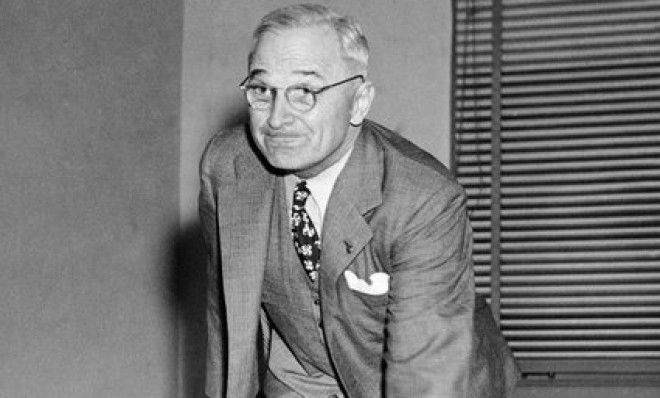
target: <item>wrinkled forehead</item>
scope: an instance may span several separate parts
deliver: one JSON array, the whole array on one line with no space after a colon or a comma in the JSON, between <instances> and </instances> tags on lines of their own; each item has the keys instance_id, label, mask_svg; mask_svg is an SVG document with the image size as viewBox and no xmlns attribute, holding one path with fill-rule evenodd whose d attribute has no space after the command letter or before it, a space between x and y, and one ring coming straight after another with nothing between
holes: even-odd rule
<instances>
[{"instance_id":1,"label":"wrinkled forehead","mask_svg":"<svg viewBox=\"0 0 660 398\"><path fill-rule=\"evenodd\" d=\"M321 25L317 26L282 28L266 30L255 41L248 60L248 66L250 71L256 68L281 68L302 67L306 65L327 70L345 70L347 66L346 58L343 53L337 32L329 26Z\"/></svg>"}]
</instances>

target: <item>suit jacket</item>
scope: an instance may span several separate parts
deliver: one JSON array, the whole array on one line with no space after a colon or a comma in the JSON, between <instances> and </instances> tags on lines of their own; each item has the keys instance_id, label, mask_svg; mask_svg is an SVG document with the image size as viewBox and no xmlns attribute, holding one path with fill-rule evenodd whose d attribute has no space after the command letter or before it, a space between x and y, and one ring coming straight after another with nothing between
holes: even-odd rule
<instances>
[{"instance_id":1,"label":"suit jacket","mask_svg":"<svg viewBox=\"0 0 660 398\"><path fill-rule=\"evenodd\" d=\"M328 350L341 384L349 397L503 397L515 382L515 373L509 352L485 305L476 305L471 257L472 238L465 207L465 193L437 160L400 136L370 121L365 121L348 162L338 178L328 204L324 221L319 277L322 319ZM279 237L271 235L271 219L278 210L273 206L281 178L260 156L244 127L217 134L207 146L201 164L200 216L209 253L207 393L211 397L254 397L258 393L264 364L268 355L268 331L261 327L261 291L269 241ZM391 277L388 294L374 296L350 290L343 275L345 269L368 281L374 272L385 272Z\"/></svg>"}]
</instances>

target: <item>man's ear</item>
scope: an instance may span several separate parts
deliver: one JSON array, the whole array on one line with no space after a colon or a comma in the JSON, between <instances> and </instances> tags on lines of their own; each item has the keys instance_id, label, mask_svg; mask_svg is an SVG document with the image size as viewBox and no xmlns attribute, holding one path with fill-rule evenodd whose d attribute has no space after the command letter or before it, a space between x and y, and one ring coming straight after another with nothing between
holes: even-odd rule
<instances>
[{"instance_id":1,"label":"man's ear","mask_svg":"<svg viewBox=\"0 0 660 398\"><path fill-rule=\"evenodd\" d=\"M361 124L369 111L375 95L375 89L371 81L367 81L363 82L356 92L354 97L353 106L351 110L351 114L350 125L357 126Z\"/></svg>"}]
</instances>

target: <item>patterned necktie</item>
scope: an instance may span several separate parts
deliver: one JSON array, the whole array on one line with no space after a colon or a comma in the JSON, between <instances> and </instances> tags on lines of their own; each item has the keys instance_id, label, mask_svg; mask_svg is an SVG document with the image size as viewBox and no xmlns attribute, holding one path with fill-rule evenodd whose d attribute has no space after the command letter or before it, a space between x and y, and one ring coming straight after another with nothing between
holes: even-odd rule
<instances>
[{"instance_id":1,"label":"patterned necktie","mask_svg":"<svg viewBox=\"0 0 660 398\"><path fill-rule=\"evenodd\" d=\"M321 245L320 238L315 227L304 206L310 194L305 181L301 181L297 184L293 195L292 218L292 235L294 247L303 265L304 269L311 280L315 282L317 278L319 265Z\"/></svg>"}]
</instances>

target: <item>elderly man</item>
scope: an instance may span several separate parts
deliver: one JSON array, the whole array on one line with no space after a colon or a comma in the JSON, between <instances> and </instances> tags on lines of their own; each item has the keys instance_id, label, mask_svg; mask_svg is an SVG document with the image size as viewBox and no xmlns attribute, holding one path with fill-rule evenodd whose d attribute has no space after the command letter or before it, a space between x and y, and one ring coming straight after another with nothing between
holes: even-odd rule
<instances>
[{"instance_id":1,"label":"elderly man","mask_svg":"<svg viewBox=\"0 0 660 398\"><path fill-rule=\"evenodd\" d=\"M201 162L200 214L209 255L207 394L211 397L478 397L499 397L505 395L505 364L511 365L505 345L491 319L475 316L475 299L471 253L471 234L465 208L465 193L437 160L397 134L365 118L374 97L374 88L367 75L368 45L358 24L320 5L297 5L276 10L265 16L254 33L254 45L249 56L247 77L240 83L250 109L249 126L222 132L211 139Z\"/></svg>"}]
</instances>

